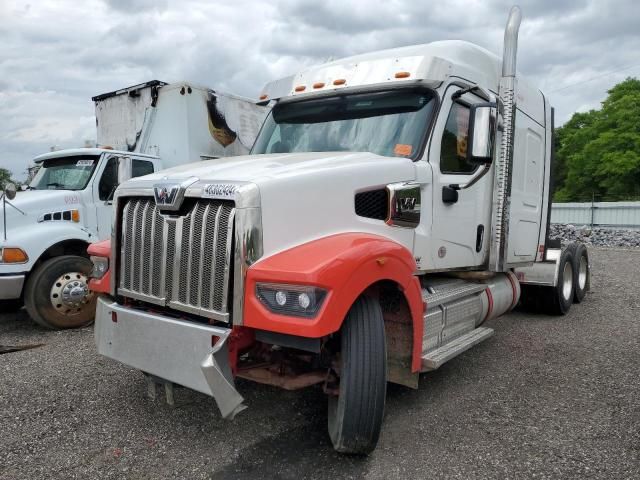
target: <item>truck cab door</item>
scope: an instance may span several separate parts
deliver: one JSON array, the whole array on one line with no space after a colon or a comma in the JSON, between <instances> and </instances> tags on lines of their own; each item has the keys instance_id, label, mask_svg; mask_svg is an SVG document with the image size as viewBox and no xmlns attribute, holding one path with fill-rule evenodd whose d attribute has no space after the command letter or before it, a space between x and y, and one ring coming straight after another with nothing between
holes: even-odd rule
<instances>
[{"instance_id":1,"label":"truck cab door","mask_svg":"<svg viewBox=\"0 0 640 480\"><path fill-rule=\"evenodd\" d=\"M107 239L111 235L113 209L112 202L114 192L118 185L118 161L121 156L111 155L104 164L104 167L100 175L99 181L94 184L94 194L96 210L98 231L98 236L100 240ZM153 173L154 169L154 164L151 160L132 158L132 178Z\"/></svg>"},{"instance_id":2,"label":"truck cab door","mask_svg":"<svg viewBox=\"0 0 640 480\"><path fill-rule=\"evenodd\" d=\"M452 95L463 88L451 84L445 91L439 115L435 124L428 157L433 173L432 204L432 226L430 239L426 246L432 265L426 266L425 270L441 270L479 267L485 263L488 251L492 198L492 169L469 188L457 189L457 186L466 184L484 167L478 164L468 162L466 156L469 133L470 105L487 101L472 93L466 93L454 101Z\"/></svg>"}]
</instances>

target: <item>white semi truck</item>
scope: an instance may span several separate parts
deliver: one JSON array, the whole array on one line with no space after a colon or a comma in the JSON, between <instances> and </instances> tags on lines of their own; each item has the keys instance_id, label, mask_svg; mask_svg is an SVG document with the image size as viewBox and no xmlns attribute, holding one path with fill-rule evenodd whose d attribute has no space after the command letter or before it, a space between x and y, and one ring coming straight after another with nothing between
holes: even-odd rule
<instances>
[{"instance_id":1,"label":"white semi truck","mask_svg":"<svg viewBox=\"0 0 640 480\"><path fill-rule=\"evenodd\" d=\"M85 325L94 319L95 299L87 287L87 276L92 267L86 252L88 244L110 237L112 222L112 195L121 180L160 171L165 168L196 161L247 153L251 147L267 110L252 101L186 83L169 84L153 81L94 97L96 115L98 144L109 148L86 148L55 151L36 157L33 161L39 169L26 191L18 192L14 199L3 198L0 217L0 311L18 307L24 303L32 319L41 325L53 328L71 328Z\"/></svg>"},{"instance_id":2,"label":"white semi truck","mask_svg":"<svg viewBox=\"0 0 640 480\"><path fill-rule=\"evenodd\" d=\"M98 352L145 372L151 393L163 382L170 400L174 382L214 397L223 417L231 418L245 407L233 379L241 378L289 389L320 385L328 396L328 432L337 451L364 454L375 448L382 425L387 381L417 388L419 373L433 370L494 333L484 322L509 311L523 298L562 314L583 297L589 286L589 263L585 247L552 248L548 239L551 161L553 154L553 110L544 94L516 75L516 50L521 11L514 7L507 23L503 61L482 48L462 41L446 41L375 52L328 63L266 85L260 99L273 105L250 155L177 168L120 185L115 196L116 215L112 240L90 247L97 274L91 285L99 293L95 331Z\"/></svg>"}]
</instances>

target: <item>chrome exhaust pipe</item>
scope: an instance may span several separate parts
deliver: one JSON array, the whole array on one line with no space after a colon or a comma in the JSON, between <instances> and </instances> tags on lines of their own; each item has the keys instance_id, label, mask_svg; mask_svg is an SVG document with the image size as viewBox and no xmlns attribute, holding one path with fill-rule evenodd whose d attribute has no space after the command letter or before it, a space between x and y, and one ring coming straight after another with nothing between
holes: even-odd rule
<instances>
[{"instance_id":1,"label":"chrome exhaust pipe","mask_svg":"<svg viewBox=\"0 0 640 480\"><path fill-rule=\"evenodd\" d=\"M499 85L499 103L498 108L502 127L499 153L495 163L493 207L492 214L492 229L489 259L489 270L496 272L503 272L508 270L507 260L508 250L509 222L513 158L514 130L516 106L515 92L516 88L516 67L518 34L522 16L520 7L514 5L510 11L504 35L502 74Z\"/></svg>"}]
</instances>

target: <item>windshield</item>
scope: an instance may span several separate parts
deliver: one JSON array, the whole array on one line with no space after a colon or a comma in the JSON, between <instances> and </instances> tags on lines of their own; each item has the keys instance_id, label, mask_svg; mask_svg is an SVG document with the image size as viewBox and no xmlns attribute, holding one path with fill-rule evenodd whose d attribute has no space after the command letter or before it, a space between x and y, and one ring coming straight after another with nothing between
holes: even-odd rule
<instances>
[{"instance_id":1,"label":"windshield","mask_svg":"<svg viewBox=\"0 0 640 480\"><path fill-rule=\"evenodd\" d=\"M435 102L433 93L423 90L394 90L371 93L345 95L276 105L268 117L256 141L252 153L320 152L337 151L369 152L385 156L398 156L416 158L419 153L429 125Z\"/></svg>"},{"instance_id":2,"label":"windshield","mask_svg":"<svg viewBox=\"0 0 640 480\"><path fill-rule=\"evenodd\" d=\"M44 160L41 167L30 184L30 188L42 190L50 189L59 190L81 190L85 188L98 162L99 156L75 156L73 157L59 158Z\"/></svg>"}]
</instances>

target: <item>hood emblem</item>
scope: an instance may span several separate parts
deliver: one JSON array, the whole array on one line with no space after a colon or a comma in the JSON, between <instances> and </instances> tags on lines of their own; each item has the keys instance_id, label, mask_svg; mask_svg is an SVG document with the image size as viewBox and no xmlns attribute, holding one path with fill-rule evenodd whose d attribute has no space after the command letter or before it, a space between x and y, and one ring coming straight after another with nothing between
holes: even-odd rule
<instances>
[{"instance_id":1,"label":"hood emblem","mask_svg":"<svg viewBox=\"0 0 640 480\"><path fill-rule=\"evenodd\" d=\"M170 210L178 210L182 201L182 195L179 195L181 188L180 184L171 184L168 183L164 184L158 184L154 185L154 196L156 205L161 209Z\"/></svg>"}]
</instances>

